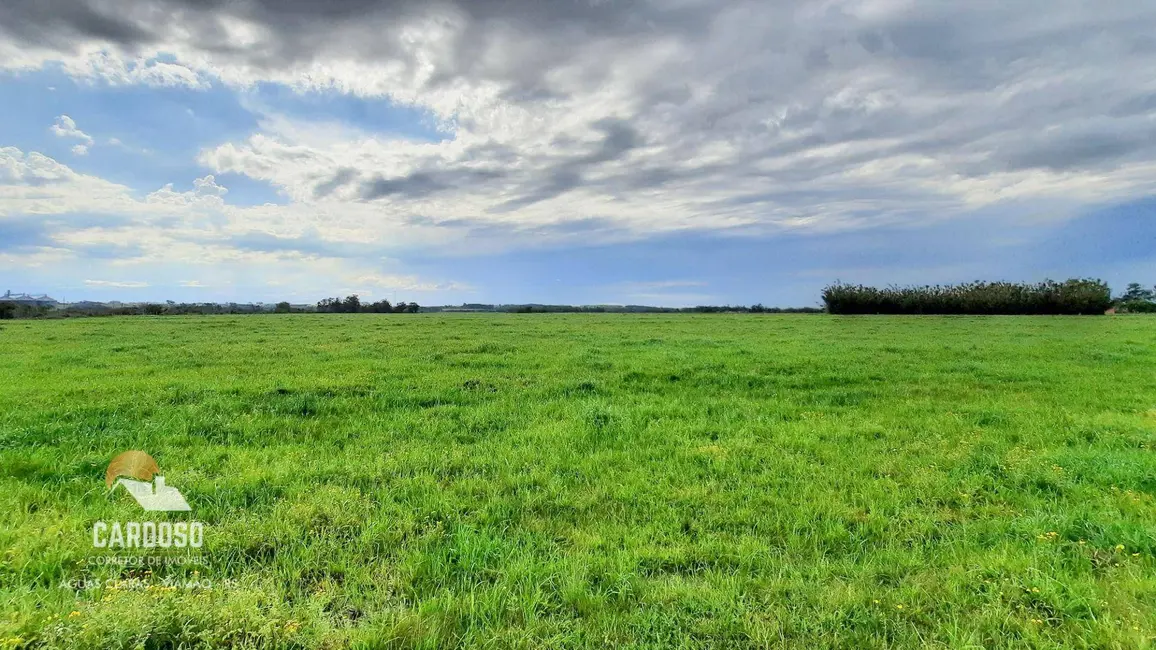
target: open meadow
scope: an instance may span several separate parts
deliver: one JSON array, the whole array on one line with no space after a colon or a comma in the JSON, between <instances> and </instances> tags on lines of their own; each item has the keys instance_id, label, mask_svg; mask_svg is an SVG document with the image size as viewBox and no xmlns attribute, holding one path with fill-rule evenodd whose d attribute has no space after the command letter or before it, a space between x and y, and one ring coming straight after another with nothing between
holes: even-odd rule
<instances>
[{"instance_id":1,"label":"open meadow","mask_svg":"<svg viewBox=\"0 0 1156 650\"><path fill-rule=\"evenodd\" d=\"M397 648L1151 647L1156 627L1156 317L870 317L721 315L444 315L297 315L103 318L3 322L0 332L0 648ZM120 566L107 560L117 552L92 546L95 521L203 521L201 549L121 552L165 563ZM147 451L192 507L189 513L144 512L124 490L108 491L104 472L113 456L130 449Z\"/></svg>"}]
</instances>

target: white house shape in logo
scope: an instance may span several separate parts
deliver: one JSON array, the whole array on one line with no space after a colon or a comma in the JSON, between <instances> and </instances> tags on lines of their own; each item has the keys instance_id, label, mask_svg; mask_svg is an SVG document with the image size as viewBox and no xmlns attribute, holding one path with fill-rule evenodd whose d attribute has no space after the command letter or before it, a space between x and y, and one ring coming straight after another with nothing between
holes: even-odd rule
<instances>
[{"instance_id":1,"label":"white house shape in logo","mask_svg":"<svg viewBox=\"0 0 1156 650\"><path fill-rule=\"evenodd\" d=\"M153 483L125 478L118 479L112 488L122 484L140 506L147 511L191 511L191 507L180 492L175 488L166 486L164 476L156 475Z\"/></svg>"}]
</instances>

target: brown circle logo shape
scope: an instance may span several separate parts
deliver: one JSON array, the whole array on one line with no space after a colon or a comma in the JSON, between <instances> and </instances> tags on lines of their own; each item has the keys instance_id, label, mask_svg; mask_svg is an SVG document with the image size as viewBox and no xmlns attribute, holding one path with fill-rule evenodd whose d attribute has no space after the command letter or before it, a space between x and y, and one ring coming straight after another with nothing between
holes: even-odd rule
<instances>
[{"instance_id":1,"label":"brown circle logo shape","mask_svg":"<svg viewBox=\"0 0 1156 650\"><path fill-rule=\"evenodd\" d=\"M111 489L117 477L124 476L147 482L152 480L153 476L159 472L159 467L154 459L147 452L136 450L130 450L120 454L111 461L106 472L106 485Z\"/></svg>"}]
</instances>

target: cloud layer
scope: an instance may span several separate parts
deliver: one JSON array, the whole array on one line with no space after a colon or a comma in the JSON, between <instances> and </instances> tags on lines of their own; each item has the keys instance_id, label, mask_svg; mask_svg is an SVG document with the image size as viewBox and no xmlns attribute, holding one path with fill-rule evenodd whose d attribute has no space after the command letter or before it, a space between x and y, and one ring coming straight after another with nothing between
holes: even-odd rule
<instances>
[{"instance_id":1,"label":"cloud layer","mask_svg":"<svg viewBox=\"0 0 1156 650\"><path fill-rule=\"evenodd\" d=\"M426 288L452 285L346 262L416 249L463 253L574 242L617 242L679 231L828 232L964 216L978 209L1006 209L1010 218L1065 206L1059 217L1086 205L1151 195L1156 185L1156 7L1148 2L1027 1L1010 3L915 2L907 0L546 2L482 0L468 2L249 0L44 0L0 4L0 67L26 71L56 66L75 79L118 85L249 88L274 82L297 90L377 98L420 109L445 138L431 141L304 121L258 106L260 128L246 137L204 146L196 160L210 171L189 193L151 187L145 197L31 151L0 149L0 215L100 213L129 219L116 225L57 231L53 247L120 245L142 257L161 254L215 259L259 255L348 265L350 281L384 277L394 284ZM214 176L232 172L273 185L289 204L238 208ZM63 114L51 128L86 152L94 140Z\"/></svg>"}]
</instances>

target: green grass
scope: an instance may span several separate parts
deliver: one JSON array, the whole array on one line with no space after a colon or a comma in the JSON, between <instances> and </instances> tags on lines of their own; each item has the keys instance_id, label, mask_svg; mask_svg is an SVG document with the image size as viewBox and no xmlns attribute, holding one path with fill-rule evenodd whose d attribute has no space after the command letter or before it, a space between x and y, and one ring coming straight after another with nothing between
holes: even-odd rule
<instances>
[{"instance_id":1,"label":"green grass","mask_svg":"<svg viewBox=\"0 0 1156 650\"><path fill-rule=\"evenodd\" d=\"M519 315L177 317L7 322L0 329L0 647L116 648L239 647L704 647L1150 647L1156 631L1156 320L1151 317L931 317ZM123 491L107 494L103 478L109 459L128 448L149 451L207 526L204 564L144 570L92 565L91 526L95 520L183 519L189 515L144 513ZM60 582L82 578L130 581L96 590L62 589ZM213 588L155 588L162 577L213 581Z\"/></svg>"}]
</instances>

